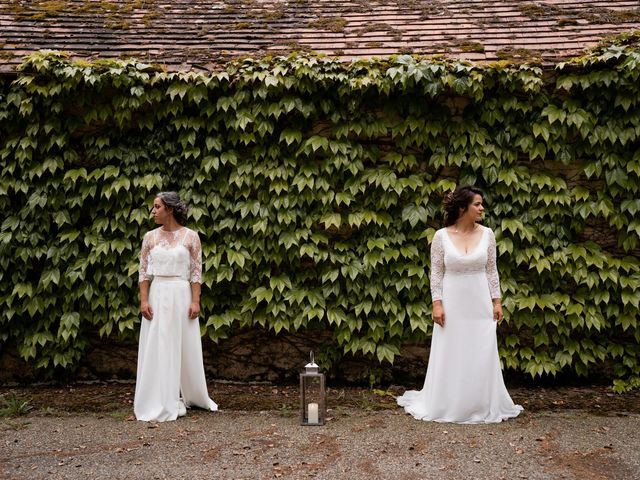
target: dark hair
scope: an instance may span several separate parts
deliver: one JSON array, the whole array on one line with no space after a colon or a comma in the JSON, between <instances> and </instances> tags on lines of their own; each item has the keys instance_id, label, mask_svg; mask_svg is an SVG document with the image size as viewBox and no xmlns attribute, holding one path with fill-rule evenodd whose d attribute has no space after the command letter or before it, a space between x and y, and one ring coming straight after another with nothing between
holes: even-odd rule
<instances>
[{"instance_id":1,"label":"dark hair","mask_svg":"<svg viewBox=\"0 0 640 480\"><path fill-rule=\"evenodd\" d=\"M180 225L185 225L187 218L188 207L185 202L181 200L179 194L176 192L170 191L168 192L159 192L155 197L160 199L166 208L170 209L175 219Z\"/></svg>"},{"instance_id":2,"label":"dark hair","mask_svg":"<svg viewBox=\"0 0 640 480\"><path fill-rule=\"evenodd\" d=\"M481 190L473 186L467 185L457 187L454 191L447 194L444 199L445 221L445 226L449 226L455 224L460 214L461 209L463 213L473 201L475 195L485 196Z\"/></svg>"}]
</instances>

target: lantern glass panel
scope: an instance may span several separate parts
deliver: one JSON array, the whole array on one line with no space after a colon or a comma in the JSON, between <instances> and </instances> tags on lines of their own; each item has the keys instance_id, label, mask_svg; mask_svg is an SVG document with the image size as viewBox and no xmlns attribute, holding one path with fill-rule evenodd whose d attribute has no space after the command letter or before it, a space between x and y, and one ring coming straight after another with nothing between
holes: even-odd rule
<instances>
[{"instance_id":1,"label":"lantern glass panel","mask_svg":"<svg viewBox=\"0 0 640 480\"><path fill-rule=\"evenodd\" d=\"M300 408L302 425L324 425L325 421L325 399L326 395L325 388L325 378L324 374L316 373L302 373L300 376L300 385L301 401Z\"/></svg>"}]
</instances>

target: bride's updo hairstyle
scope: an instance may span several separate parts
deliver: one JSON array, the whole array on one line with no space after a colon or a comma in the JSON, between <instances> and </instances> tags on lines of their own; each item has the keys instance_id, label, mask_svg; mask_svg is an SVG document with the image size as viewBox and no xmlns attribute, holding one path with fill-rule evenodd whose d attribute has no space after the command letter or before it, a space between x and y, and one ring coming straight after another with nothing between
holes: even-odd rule
<instances>
[{"instance_id":1,"label":"bride's updo hairstyle","mask_svg":"<svg viewBox=\"0 0 640 480\"><path fill-rule=\"evenodd\" d=\"M457 187L454 191L445 195L444 199L445 221L445 226L454 225L458 219L461 213L465 212L470 204L472 203L475 195L479 195L484 198L483 192L479 189L472 186L467 185Z\"/></svg>"},{"instance_id":2,"label":"bride's updo hairstyle","mask_svg":"<svg viewBox=\"0 0 640 480\"><path fill-rule=\"evenodd\" d=\"M185 225L187 218L188 207L186 203L180 199L180 197L177 192L169 191L171 192L160 192L155 197L160 199L166 208L170 209L177 223L181 225Z\"/></svg>"}]
</instances>

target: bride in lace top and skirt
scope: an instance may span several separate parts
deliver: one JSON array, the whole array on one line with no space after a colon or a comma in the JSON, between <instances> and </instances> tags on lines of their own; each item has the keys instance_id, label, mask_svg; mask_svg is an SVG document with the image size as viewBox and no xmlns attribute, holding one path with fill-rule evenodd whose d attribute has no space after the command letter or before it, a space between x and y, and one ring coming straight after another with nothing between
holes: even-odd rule
<instances>
[{"instance_id":1,"label":"bride in lace top and skirt","mask_svg":"<svg viewBox=\"0 0 640 480\"><path fill-rule=\"evenodd\" d=\"M201 244L197 233L181 225L186 218L186 206L173 191L157 195L152 212L156 223L163 225L149 232L144 236L140 259L139 281L140 285L142 321L140 334L134 408L136 419L144 421L169 421L186 414L186 407L195 406L212 411L217 410L217 406L208 394L203 363L200 330L198 319L201 276Z\"/></svg>"},{"instance_id":2,"label":"bride in lace top and skirt","mask_svg":"<svg viewBox=\"0 0 640 480\"><path fill-rule=\"evenodd\" d=\"M419 391L406 391L396 402L417 419L443 422L466 423L494 423L518 415L523 407L514 404L507 391L503 380L498 353L496 331L497 322L503 320L500 302L500 288L496 262L496 242L492 230L475 223L483 217L482 192L472 187L461 187L447 198L448 218L446 222L451 227L438 230L434 236L431 248L431 288L434 307L434 326L427 372L423 388Z\"/></svg>"}]
</instances>

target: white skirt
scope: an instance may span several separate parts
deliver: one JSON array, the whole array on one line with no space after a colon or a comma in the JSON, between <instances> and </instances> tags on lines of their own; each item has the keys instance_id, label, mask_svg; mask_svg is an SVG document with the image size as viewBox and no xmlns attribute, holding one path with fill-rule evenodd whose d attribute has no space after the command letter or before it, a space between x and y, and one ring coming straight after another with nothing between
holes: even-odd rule
<instances>
[{"instance_id":1,"label":"white skirt","mask_svg":"<svg viewBox=\"0 0 640 480\"><path fill-rule=\"evenodd\" d=\"M200 329L198 319L188 319L188 311L191 300L191 289L188 281L175 277L155 277L151 283L149 295L149 302L153 312L152 320L142 319L140 334L134 407L136 419L144 421L171 421L186 413L186 407L195 406L215 412L218 407L208 394L203 363Z\"/></svg>"}]
</instances>

